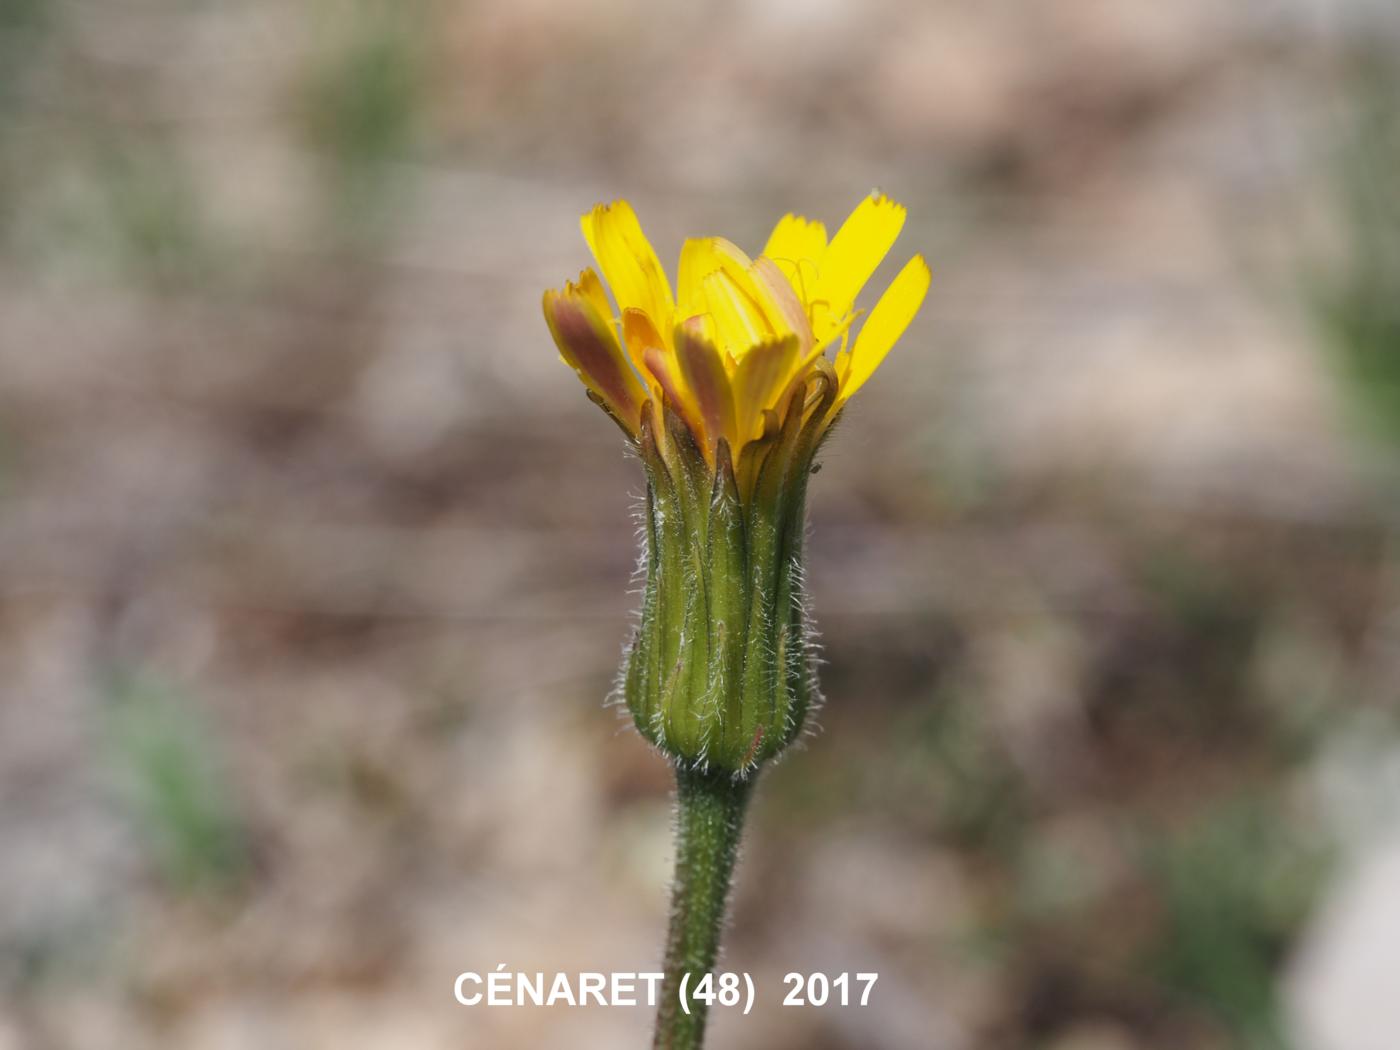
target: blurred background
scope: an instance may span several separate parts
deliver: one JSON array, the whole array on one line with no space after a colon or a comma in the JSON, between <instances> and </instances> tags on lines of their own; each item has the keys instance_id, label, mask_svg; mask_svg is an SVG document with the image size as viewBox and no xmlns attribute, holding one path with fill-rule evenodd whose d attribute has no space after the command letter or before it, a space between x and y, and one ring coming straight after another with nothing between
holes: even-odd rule
<instances>
[{"instance_id":1,"label":"blurred background","mask_svg":"<svg viewBox=\"0 0 1400 1050\"><path fill-rule=\"evenodd\" d=\"M647 1045L650 1010L464 1009L451 996L461 970L649 970L659 959L669 864L669 771L604 703L627 631L640 471L550 345L538 298L588 262L576 217L597 200L631 198L668 265L685 235L721 232L754 251L788 209L836 224L875 185L909 205L909 223L877 286L916 250L931 260L935 282L922 316L846 416L813 487L809 580L826 649L820 730L763 779L741 868L725 966L753 973L763 995L749 1018L720 1013L712 1045L740 1050L1283 1050L1391 1050L1400 1043L1400 23L1389 0L921 3L914 0L363 2L4 0L0 5L0 1050L617 1048ZM783 974L878 970L872 1008L781 1008Z\"/></svg>"}]
</instances>

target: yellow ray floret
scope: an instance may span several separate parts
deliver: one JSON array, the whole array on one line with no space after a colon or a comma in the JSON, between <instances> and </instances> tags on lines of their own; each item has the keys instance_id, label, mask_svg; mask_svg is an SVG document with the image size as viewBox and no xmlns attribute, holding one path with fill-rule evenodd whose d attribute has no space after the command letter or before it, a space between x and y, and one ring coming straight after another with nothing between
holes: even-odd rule
<instances>
[{"instance_id":1,"label":"yellow ray floret","mask_svg":"<svg viewBox=\"0 0 1400 1050\"><path fill-rule=\"evenodd\" d=\"M788 278L801 295L802 288L814 286L818 264L827 247L827 233L824 225L790 213L779 220L762 252L763 256L771 260Z\"/></svg>"},{"instance_id":2,"label":"yellow ray floret","mask_svg":"<svg viewBox=\"0 0 1400 1050\"><path fill-rule=\"evenodd\" d=\"M834 236L817 265L817 277L808 305L819 340L826 340L845 321L853 306L856 297L892 247L902 228L906 214L904 207L879 194L874 194L861 202Z\"/></svg>"},{"instance_id":3,"label":"yellow ray floret","mask_svg":"<svg viewBox=\"0 0 1400 1050\"><path fill-rule=\"evenodd\" d=\"M721 439L736 458L746 443L762 439L786 405L821 405L831 416L814 422L827 427L843 403L870 378L916 315L929 287L930 271L920 255L909 260L870 312L852 342L848 336L859 314L855 300L895 243L905 221L905 208L877 192L861 202L829 241L823 224L789 213L777 223L760 257L752 259L730 241L715 237L687 240L681 250L675 294L630 205L623 201L597 206L582 217L581 227L616 304L615 311L596 272L588 270L561 291L545 293L545 314L561 354L603 406L635 437L650 401L670 406L712 464ZM813 383L837 386L835 398L792 401L793 394ZM834 366L823 359L823 350L839 339Z\"/></svg>"},{"instance_id":4,"label":"yellow ray floret","mask_svg":"<svg viewBox=\"0 0 1400 1050\"><path fill-rule=\"evenodd\" d=\"M675 306L668 280L656 254L643 232L631 205L624 200L607 205L597 205L580 219L584 236L617 301L619 309L638 308L655 319L667 315Z\"/></svg>"},{"instance_id":5,"label":"yellow ray floret","mask_svg":"<svg viewBox=\"0 0 1400 1050\"><path fill-rule=\"evenodd\" d=\"M901 270L864 322L851 350L838 355L836 364L840 400L846 400L869 379L910 323L924 300L932 276L923 257L915 255Z\"/></svg>"},{"instance_id":6,"label":"yellow ray floret","mask_svg":"<svg viewBox=\"0 0 1400 1050\"><path fill-rule=\"evenodd\" d=\"M639 425L641 410L646 400L645 392L619 346L613 326L599 309L587 286L590 272L586 271L579 285L567 284L562 292L546 291L543 302L545 317L562 356L585 384L617 419L634 433Z\"/></svg>"}]
</instances>

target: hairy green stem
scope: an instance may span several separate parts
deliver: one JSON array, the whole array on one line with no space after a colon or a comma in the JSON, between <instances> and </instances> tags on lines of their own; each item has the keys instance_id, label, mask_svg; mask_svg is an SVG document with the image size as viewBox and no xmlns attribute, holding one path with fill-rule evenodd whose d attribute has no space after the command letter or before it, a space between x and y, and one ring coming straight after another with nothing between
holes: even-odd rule
<instances>
[{"instance_id":1,"label":"hairy green stem","mask_svg":"<svg viewBox=\"0 0 1400 1050\"><path fill-rule=\"evenodd\" d=\"M677 766L677 849L671 913L663 983L653 1047L657 1050L699 1050L703 1045L707 1006L693 996L698 984L714 965L724 922L728 896L745 814L755 777L737 781L728 773L703 773ZM687 976L686 1010L682 1008L680 990L683 978Z\"/></svg>"}]
</instances>

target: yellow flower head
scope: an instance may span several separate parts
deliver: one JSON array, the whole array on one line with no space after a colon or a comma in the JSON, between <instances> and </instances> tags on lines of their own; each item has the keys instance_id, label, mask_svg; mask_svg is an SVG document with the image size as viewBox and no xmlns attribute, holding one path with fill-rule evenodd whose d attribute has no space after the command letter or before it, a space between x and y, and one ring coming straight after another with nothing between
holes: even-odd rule
<instances>
[{"instance_id":1,"label":"yellow flower head","mask_svg":"<svg viewBox=\"0 0 1400 1050\"><path fill-rule=\"evenodd\" d=\"M635 439L664 432L662 408L669 408L683 423L707 461L743 462L746 446L769 439L796 404L805 422L825 430L846 400L867 381L911 321L926 294L931 274L918 254L903 267L852 337L858 295L895 242L907 215L904 207L878 193L863 200L830 240L822 223L789 214L778 222L757 260L726 239L715 237L687 240L681 249L675 293L631 206L625 200L597 206L582 217L582 230L618 307L615 315L597 273L584 269L577 282L544 294L544 313L563 359L575 370L593 397ZM837 345L834 362L825 353Z\"/></svg>"},{"instance_id":2,"label":"yellow flower head","mask_svg":"<svg viewBox=\"0 0 1400 1050\"><path fill-rule=\"evenodd\" d=\"M823 224L789 214L779 221L756 260L723 238L691 239L683 245L674 289L627 202L598 206L582 217L582 229L615 302L594 270L544 297L544 313L562 356L635 445L647 476L644 522L646 585L619 686L640 732L682 766L746 777L793 742L819 698L801 577L806 490L823 437L851 395L867 381L914 317L928 289L929 269L918 255L907 263L857 329L856 297L892 247L905 221L905 208L877 193L861 202L829 241Z\"/></svg>"}]
</instances>

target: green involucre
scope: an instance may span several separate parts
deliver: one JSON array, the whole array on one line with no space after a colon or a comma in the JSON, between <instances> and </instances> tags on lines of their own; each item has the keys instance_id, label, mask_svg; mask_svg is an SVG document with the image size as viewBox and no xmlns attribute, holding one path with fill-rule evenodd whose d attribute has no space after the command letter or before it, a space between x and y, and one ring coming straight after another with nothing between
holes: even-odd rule
<instances>
[{"instance_id":1,"label":"green involucre","mask_svg":"<svg viewBox=\"0 0 1400 1050\"><path fill-rule=\"evenodd\" d=\"M801 581L806 488L835 392L829 385L817 393L818 404L796 395L781 421L772 413L765 437L744 447L737 467L725 440L718 440L713 466L703 456L689 430L668 407L663 412L665 435L656 435L645 420L638 445L649 480L645 511L646 579L640 622L628 653L623 682L625 697L640 732L662 750L690 768L745 775L786 748L800 732L818 695Z\"/></svg>"}]
</instances>

